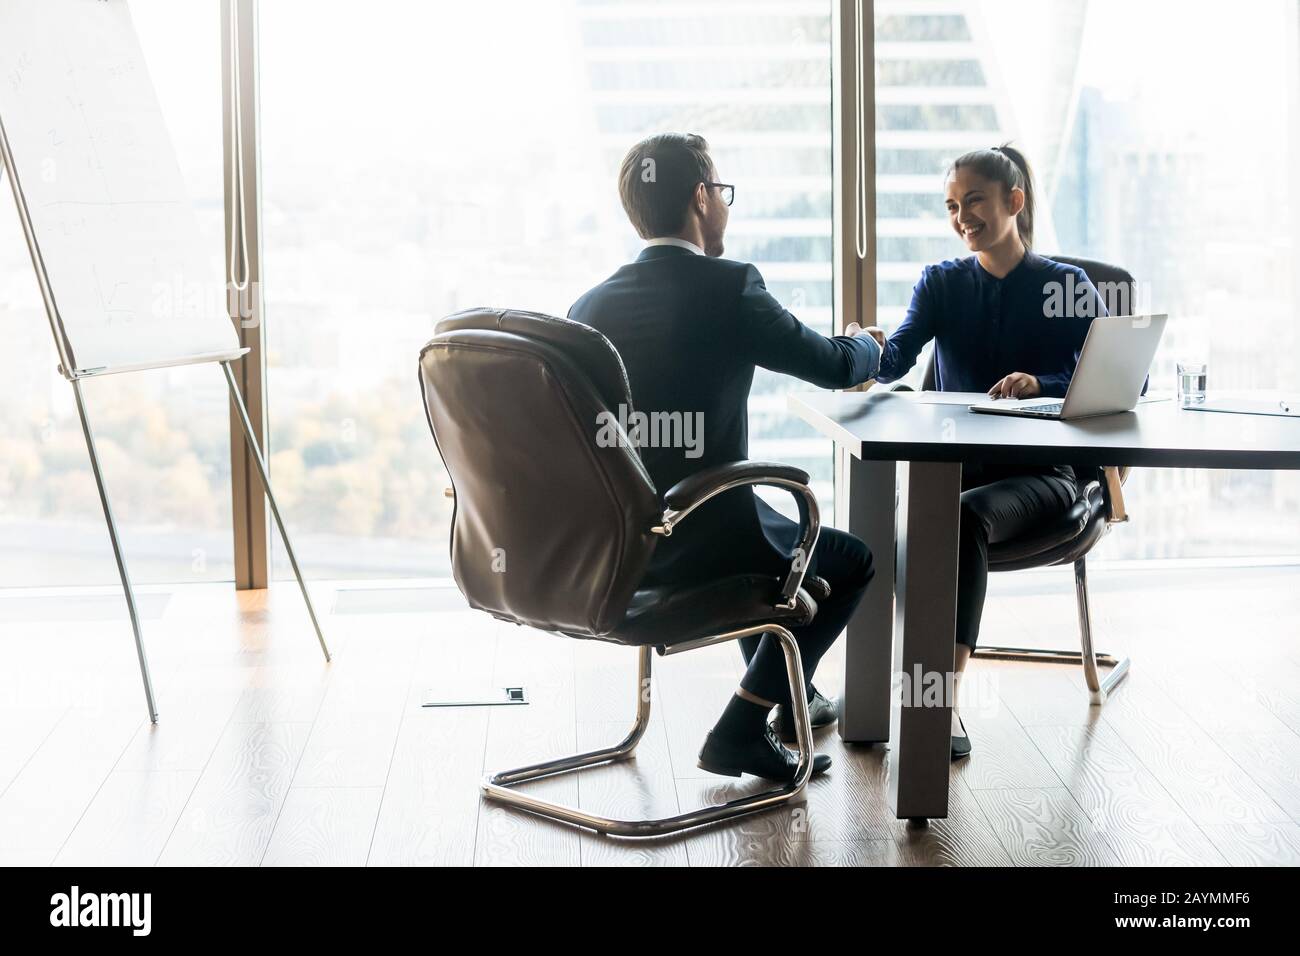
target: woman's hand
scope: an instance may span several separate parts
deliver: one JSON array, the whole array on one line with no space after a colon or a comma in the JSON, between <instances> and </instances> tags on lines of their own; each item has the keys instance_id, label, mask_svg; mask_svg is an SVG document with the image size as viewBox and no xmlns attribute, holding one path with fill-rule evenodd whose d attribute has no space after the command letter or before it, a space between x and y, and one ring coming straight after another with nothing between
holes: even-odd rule
<instances>
[{"instance_id":1,"label":"woman's hand","mask_svg":"<svg viewBox=\"0 0 1300 956\"><path fill-rule=\"evenodd\" d=\"M881 327L871 326L864 329L863 331L872 336L877 342L883 350L886 343L886 334Z\"/></svg>"},{"instance_id":2,"label":"woman's hand","mask_svg":"<svg viewBox=\"0 0 1300 956\"><path fill-rule=\"evenodd\" d=\"M1030 374L1021 372L1014 372L999 380L988 392L990 397L995 399L1012 398L1028 398L1037 396L1041 394L1040 384L1036 377Z\"/></svg>"},{"instance_id":3,"label":"woman's hand","mask_svg":"<svg viewBox=\"0 0 1300 956\"><path fill-rule=\"evenodd\" d=\"M851 337L863 334L867 334L874 338L883 351L884 350L886 337L884 330L879 327L873 326L863 328L856 322L852 322L846 328L844 334Z\"/></svg>"}]
</instances>

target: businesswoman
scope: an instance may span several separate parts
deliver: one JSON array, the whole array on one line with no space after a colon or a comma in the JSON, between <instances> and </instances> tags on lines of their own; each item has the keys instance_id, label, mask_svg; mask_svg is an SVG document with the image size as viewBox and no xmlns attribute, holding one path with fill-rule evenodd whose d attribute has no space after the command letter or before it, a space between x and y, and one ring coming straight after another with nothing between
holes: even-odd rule
<instances>
[{"instance_id":1,"label":"businesswoman","mask_svg":"<svg viewBox=\"0 0 1300 956\"><path fill-rule=\"evenodd\" d=\"M945 176L945 201L950 224L973 255L926 267L915 288L905 319L891 337L874 327L867 330L883 345L878 382L892 382L908 373L926 342L935 340L935 386L942 391L982 391L997 399L1065 395L1092 316L1107 314L1084 271L1035 255L1031 250L1034 216L1034 190L1030 167L1020 151L1005 145L971 152L956 159ZM955 665L958 682L978 639L986 591L989 545L1016 536L1067 511L1076 496L1075 475L1070 467L964 466L962 480ZM953 700L952 759L968 756L972 746Z\"/></svg>"}]
</instances>

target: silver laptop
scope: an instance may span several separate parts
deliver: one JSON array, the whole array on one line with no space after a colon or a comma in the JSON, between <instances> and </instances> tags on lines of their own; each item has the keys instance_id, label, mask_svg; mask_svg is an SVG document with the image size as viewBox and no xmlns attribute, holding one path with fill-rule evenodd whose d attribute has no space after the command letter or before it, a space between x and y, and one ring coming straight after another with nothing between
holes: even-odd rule
<instances>
[{"instance_id":1,"label":"silver laptop","mask_svg":"<svg viewBox=\"0 0 1300 956\"><path fill-rule=\"evenodd\" d=\"M998 399L969 406L973 412L1068 420L1131 411L1137 404L1168 317L1168 315L1150 315L1096 318L1091 323L1065 398Z\"/></svg>"}]
</instances>

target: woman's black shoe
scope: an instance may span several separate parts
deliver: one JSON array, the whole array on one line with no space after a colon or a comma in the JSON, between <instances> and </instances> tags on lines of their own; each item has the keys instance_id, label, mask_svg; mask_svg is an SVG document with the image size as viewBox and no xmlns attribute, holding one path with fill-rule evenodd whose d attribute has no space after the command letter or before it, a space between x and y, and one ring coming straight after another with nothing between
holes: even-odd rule
<instances>
[{"instance_id":1,"label":"woman's black shoe","mask_svg":"<svg viewBox=\"0 0 1300 956\"><path fill-rule=\"evenodd\" d=\"M812 729L817 730L833 724L838 718L840 711L838 699L828 699L813 687L813 693L809 701L809 713ZM781 705L777 705L774 720L772 725L782 741L790 743L797 741L793 721L788 709Z\"/></svg>"},{"instance_id":2,"label":"woman's black shoe","mask_svg":"<svg viewBox=\"0 0 1300 956\"><path fill-rule=\"evenodd\" d=\"M708 733L698 760L698 767L712 773L736 777L746 773L766 779L784 782L791 782L796 775L799 763L797 754L783 746L770 725L761 736L741 741L736 741L722 737L715 731ZM815 754L813 761L812 776L824 773L831 765L831 758L824 754Z\"/></svg>"},{"instance_id":3,"label":"woman's black shoe","mask_svg":"<svg viewBox=\"0 0 1300 956\"><path fill-rule=\"evenodd\" d=\"M972 750L971 742L960 716L958 716L958 721L963 733L961 736L953 735L951 738L951 759L955 761L969 756Z\"/></svg>"}]
</instances>

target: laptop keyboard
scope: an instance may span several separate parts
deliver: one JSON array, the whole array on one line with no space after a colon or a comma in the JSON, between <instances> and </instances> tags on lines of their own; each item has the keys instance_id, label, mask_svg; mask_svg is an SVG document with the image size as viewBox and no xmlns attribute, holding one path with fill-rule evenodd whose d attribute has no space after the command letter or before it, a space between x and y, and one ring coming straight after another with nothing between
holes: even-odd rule
<instances>
[{"instance_id":1,"label":"laptop keyboard","mask_svg":"<svg viewBox=\"0 0 1300 956\"><path fill-rule=\"evenodd\" d=\"M1063 408L1063 402L1056 402L1036 406L1029 408L1025 408L1021 409L1022 413L1028 413L1051 416L1060 414Z\"/></svg>"}]
</instances>

